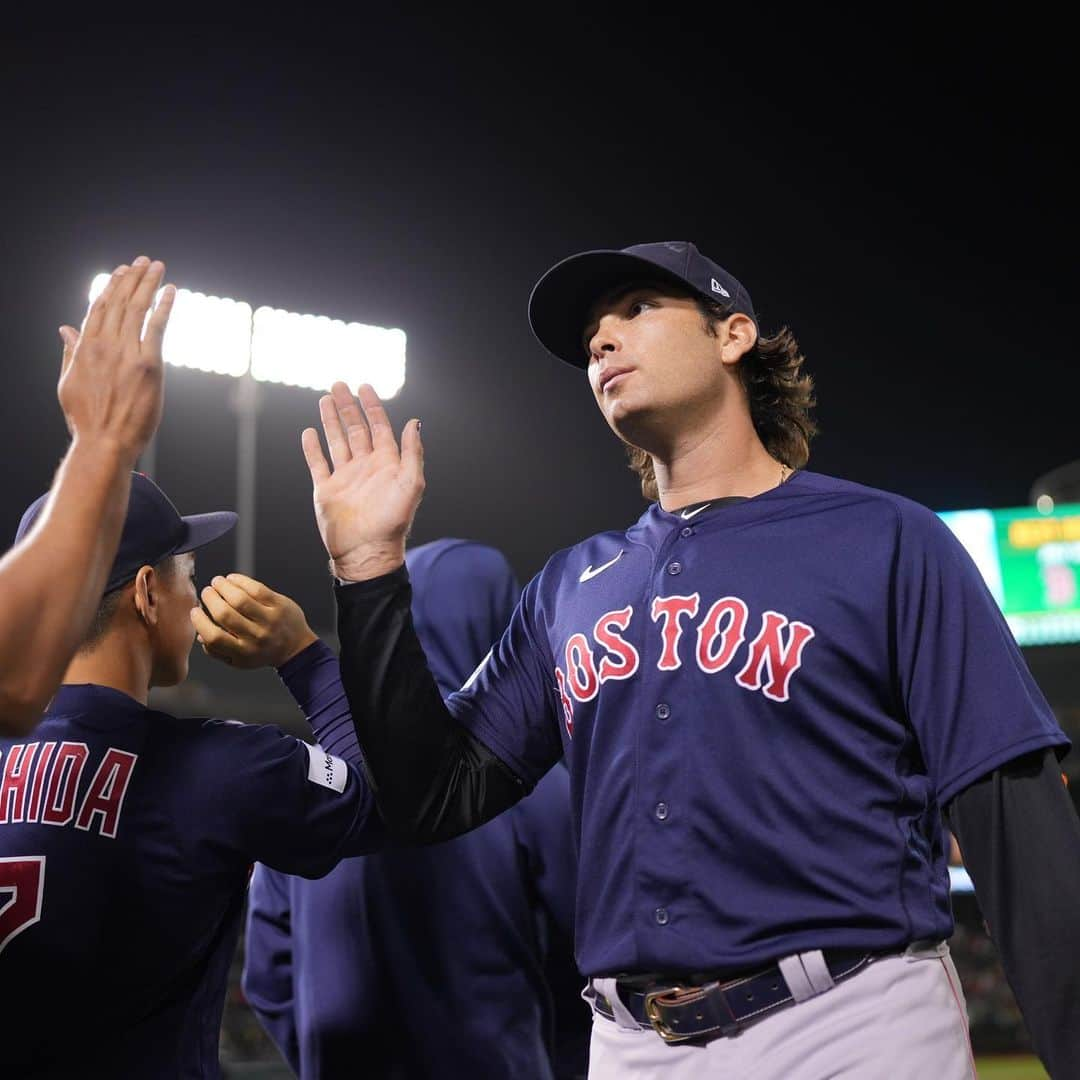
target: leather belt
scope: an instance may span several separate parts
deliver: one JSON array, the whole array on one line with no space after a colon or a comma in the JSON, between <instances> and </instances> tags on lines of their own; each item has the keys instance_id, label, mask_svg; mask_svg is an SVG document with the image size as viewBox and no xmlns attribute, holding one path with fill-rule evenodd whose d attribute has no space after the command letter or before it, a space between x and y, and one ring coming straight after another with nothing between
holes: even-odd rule
<instances>
[{"instance_id":1,"label":"leather belt","mask_svg":"<svg viewBox=\"0 0 1080 1080\"><path fill-rule=\"evenodd\" d=\"M690 985L676 979L655 981L645 989L631 981L616 982L620 998L640 1027L653 1029L668 1043L733 1035L745 1025L793 1001L793 995L778 966L774 965L745 975ZM824 950L823 955L833 982L838 982L859 972L875 958L904 951L871 952L848 950ZM616 1020L609 1000L597 991L594 1003L597 1011L610 1020Z\"/></svg>"}]
</instances>

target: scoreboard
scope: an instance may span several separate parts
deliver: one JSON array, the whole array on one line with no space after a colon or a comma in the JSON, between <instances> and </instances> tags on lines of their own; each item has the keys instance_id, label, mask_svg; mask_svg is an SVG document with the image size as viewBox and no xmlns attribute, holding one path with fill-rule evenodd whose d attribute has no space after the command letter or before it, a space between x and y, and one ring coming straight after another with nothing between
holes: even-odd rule
<instances>
[{"instance_id":1,"label":"scoreboard","mask_svg":"<svg viewBox=\"0 0 1080 1080\"><path fill-rule=\"evenodd\" d=\"M1080 503L1058 505L1043 511L1035 507L965 510L938 513L973 558L1020 646L1080 642Z\"/></svg>"}]
</instances>

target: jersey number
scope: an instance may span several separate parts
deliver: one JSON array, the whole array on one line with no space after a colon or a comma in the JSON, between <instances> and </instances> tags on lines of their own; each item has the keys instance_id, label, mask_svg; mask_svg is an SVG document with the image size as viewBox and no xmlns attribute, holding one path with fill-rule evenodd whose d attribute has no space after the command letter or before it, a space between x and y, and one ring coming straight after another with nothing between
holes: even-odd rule
<instances>
[{"instance_id":1,"label":"jersey number","mask_svg":"<svg viewBox=\"0 0 1080 1080\"><path fill-rule=\"evenodd\" d=\"M41 917L46 856L31 856L27 857L0 857L0 953L19 932L40 921Z\"/></svg>"}]
</instances>

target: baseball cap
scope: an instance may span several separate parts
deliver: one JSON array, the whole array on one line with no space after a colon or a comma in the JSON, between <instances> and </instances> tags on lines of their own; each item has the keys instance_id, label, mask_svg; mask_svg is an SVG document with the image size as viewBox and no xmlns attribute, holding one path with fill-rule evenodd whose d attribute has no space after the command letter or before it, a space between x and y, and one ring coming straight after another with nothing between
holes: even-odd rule
<instances>
[{"instance_id":1,"label":"baseball cap","mask_svg":"<svg viewBox=\"0 0 1080 1080\"><path fill-rule=\"evenodd\" d=\"M620 250L610 249L593 250L568 257L547 271L534 286L529 302L529 321L535 335L544 347L560 360L584 369L589 364L582 340L590 306L612 289L646 279L676 284L708 299L721 303L731 311L745 314L757 322L749 294L739 281L716 263L701 254L693 243L685 240L634 245Z\"/></svg>"},{"instance_id":2,"label":"baseball cap","mask_svg":"<svg viewBox=\"0 0 1080 1080\"><path fill-rule=\"evenodd\" d=\"M104 592L114 591L134 579L142 565L154 565L169 556L189 552L202 547L230 531L238 520L235 512L223 511L185 516L181 516L164 492L145 474L133 471L127 512L117 553ZM34 501L23 514L14 540L17 544L32 527L48 497L48 491Z\"/></svg>"}]
</instances>

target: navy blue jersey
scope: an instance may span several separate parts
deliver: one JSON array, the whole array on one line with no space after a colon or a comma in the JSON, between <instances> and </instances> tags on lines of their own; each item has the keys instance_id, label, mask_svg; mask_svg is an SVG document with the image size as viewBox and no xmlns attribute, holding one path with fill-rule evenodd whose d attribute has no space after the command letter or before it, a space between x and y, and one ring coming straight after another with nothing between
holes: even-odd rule
<instances>
[{"instance_id":1,"label":"navy blue jersey","mask_svg":"<svg viewBox=\"0 0 1080 1080\"><path fill-rule=\"evenodd\" d=\"M123 693L99 686L63 686L30 739L0 741L0 981L3 985L4 1076L216 1077L218 1036L229 964L235 947L251 865L256 859L288 872L315 876L326 873L339 859L380 845L382 830L364 779L352 764L274 728L206 719L181 719L143 706ZM330 654L315 645L291 663L299 685Z\"/></svg>"},{"instance_id":2,"label":"navy blue jersey","mask_svg":"<svg viewBox=\"0 0 1080 1080\"><path fill-rule=\"evenodd\" d=\"M531 784L564 753L570 766L580 863L576 933L579 966L588 976L640 971L739 969L794 952L823 947L886 948L952 932L939 808L975 779L1028 750L1068 745L971 559L934 513L903 498L816 474L798 473L781 486L748 500L669 513L654 503L626 533L603 533L554 556L526 589L508 629L469 689L447 699L454 716Z\"/></svg>"},{"instance_id":3,"label":"navy blue jersey","mask_svg":"<svg viewBox=\"0 0 1080 1080\"><path fill-rule=\"evenodd\" d=\"M557 961L573 971L562 987L577 984L570 1002L578 1011L577 1076L584 1073L584 1031L590 1019L570 952L574 896L567 771L560 766L547 774L531 795L501 817L462 837L429 848L391 851L344 861L322 880L305 880L257 866L250 893L245 952L244 992L257 1016L300 1077L347 1077L359 1071L370 1076L499 1078L513 1076L537 1080L556 1076L553 1003L546 961L553 935L566 950Z\"/></svg>"},{"instance_id":4,"label":"navy blue jersey","mask_svg":"<svg viewBox=\"0 0 1080 1080\"><path fill-rule=\"evenodd\" d=\"M300 1077L372 1076L529 1078L584 1075L590 1013L578 995L582 982L571 955L575 881L568 772L559 766L546 775L533 793L505 814L463 837L427 848L391 851L345 861L320 881L307 881L258 866L252 883L245 946L244 990L262 1023ZM520 591L509 567L497 550L453 539L422 545L407 554L413 592L412 615L434 676L445 694L461 686L508 622ZM553 985L567 1000L554 1002Z\"/></svg>"}]
</instances>

